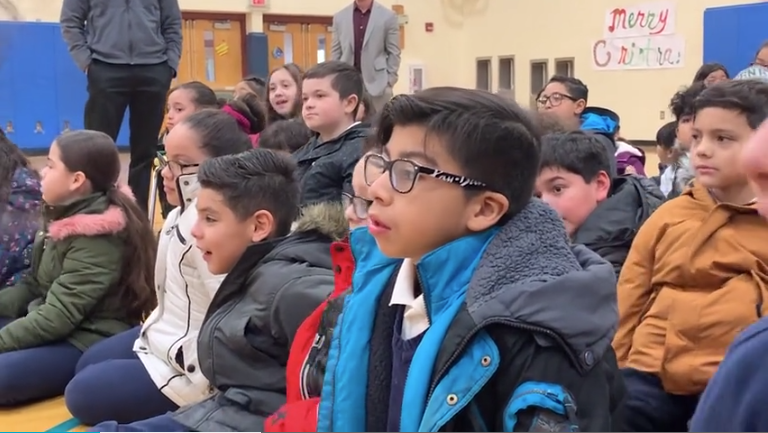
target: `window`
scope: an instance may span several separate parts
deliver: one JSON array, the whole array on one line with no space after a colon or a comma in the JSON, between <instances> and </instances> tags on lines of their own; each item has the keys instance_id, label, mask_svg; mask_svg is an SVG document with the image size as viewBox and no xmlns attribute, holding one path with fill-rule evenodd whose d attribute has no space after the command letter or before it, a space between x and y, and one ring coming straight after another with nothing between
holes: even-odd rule
<instances>
[{"instance_id":1,"label":"window","mask_svg":"<svg viewBox=\"0 0 768 433\"><path fill-rule=\"evenodd\" d=\"M570 77L574 77L574 59L555 59L555 74Z\"/></svg>"},{"instance_id":2,"label":"window","mask_svg":"<svg viewBox=\"0 0 768 433\"><path fill-rule=\"evenodd\" d=\"M531 61L531 71L530 75L531 79L530 84L531 85L530 90L530 107L535 110L536 107L536 98L538 94L545 86L548 80L549 75L548 72L548 61L546 60Z\"/></svg>"},{"instance_id":3,"label":"window","mask_svg":"<svg viewBox=\"0 0 768 433\"><path fill-rule=\"evenodd\" d=\"M498 90L514 90L514 57L503 57L498 59Z\"/></svg>"},{"instance_id":4,"label":"window","mask_svg":"<svg viewBox=\"0 0 768 433\"><path fill-rule=\"evenodd\" d=\"M477 59L476 64L476 89L490 91L491 89L491 59Z\"/></svg>"}]
</instances>

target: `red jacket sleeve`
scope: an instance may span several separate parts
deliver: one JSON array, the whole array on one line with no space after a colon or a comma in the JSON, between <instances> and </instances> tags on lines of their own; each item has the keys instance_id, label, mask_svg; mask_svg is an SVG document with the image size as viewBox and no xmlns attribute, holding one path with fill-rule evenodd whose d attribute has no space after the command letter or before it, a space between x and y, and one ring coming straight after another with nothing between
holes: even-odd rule
<instances>
[{"instance_id":1,"label":"red jacket sleeve","mask_svg":"<svg viewBox=\"0 0 768 433\"><path fill-rule=\"evenodd\" d=\"M316 338L327 303L326 300L304 321L297 331L291 347L286 369L287 400L285 405L277 412L268 418L264 428L265 432L316 432L317 411L320 398L312 398L304 400L302 394L302 369ZM335 279L335 288L330 299L337 297L350 287L354 268L354 262L347 242L335 242L331 247L331 256L334 267Z\"/></svg>"}]
</instances>

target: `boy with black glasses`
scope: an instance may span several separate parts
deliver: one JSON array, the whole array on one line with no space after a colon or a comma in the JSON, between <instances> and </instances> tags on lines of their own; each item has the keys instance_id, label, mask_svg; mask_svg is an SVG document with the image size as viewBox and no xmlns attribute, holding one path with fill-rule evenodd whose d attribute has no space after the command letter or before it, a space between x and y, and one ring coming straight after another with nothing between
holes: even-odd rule
<instances>
[{"instance_id":1,"label":"boy with black glasses","mask_svg":"<svg viewBox=\"0 0 768 433\"><path fill-rule=\"evenodd\" d=\"M446 87L394 98L382 112L377 134L383 149L364 158L364 176L370 201L367 226L352 230L350 242L356 261L355 277L334 331L318 411L318 431L612 431L618 426L616 412L623 392L610 342L617 323L615 279L611 266L583 246L571 246L557 213L532 196L538 169L540 138L527 114L512 102L486 92Z\"/></svg>"}]
</instances>

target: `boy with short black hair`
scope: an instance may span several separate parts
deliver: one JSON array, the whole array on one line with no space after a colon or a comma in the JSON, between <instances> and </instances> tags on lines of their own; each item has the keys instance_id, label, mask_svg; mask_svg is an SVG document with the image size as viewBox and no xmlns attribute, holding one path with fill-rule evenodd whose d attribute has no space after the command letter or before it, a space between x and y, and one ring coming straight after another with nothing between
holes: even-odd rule
<instances>
[{"instance_id":1,"label":"boy with short black hair","mask_svg":"<svg viewBox=\"0 0 768 433\"><path fill-rule=\"evenodd\" d=\"M652 178L666 198L673 198L677 196L682 192L678 182L678 175L682 174L682 168L680 162L681 152L677 142L677 121L671 121L664 125L657 131L656 138L656 153L659 160L659 175Z\"/></svg>"},{"instance_id":2,"label":"boy with short black hair","mask_svg":"<svg viewBox=\"0 0 768 433\"><path fill-rule=\"evenodd\" d=\"M669 107L674 117L677 124L676 133L676 138L680 145L681 149L687 152L692 144L692 132L694 113L694 102L699 95L707 88L703 82L699 82L675 93L671 99Z\"/></svg>"},{"instance_id":3,"label":"boy with short black hair","mask_svg":"<svg viewBox=\"0 0 768 433\"><path fill-rule=\"evenodd\" d=\"M364 157L364 175L371 201L368 226L352 230L350 242L356 261L355 279L334 332L318 414L318 431L613 431L622 390L609 342L616 325L615 277L609 264L583 246L571 246L557 214L532 196L538 168L540 137L527 113L511 101L484 91L444 87L395 97L381 114L378 135L383 150Z\"/></svg>"},{"instance_id":4,"label":"boy with short black hair","mask_svg":"<svg viewBox=\"0 0 768 433\"><path fill-rule=\"evenodd\" d=\"M301 119L291 119L287 120L279 120L268 125L260 134L259 147L261 148L291 153L295 152L305 145L312 138L313 134Z\"/></svg>"},{"instance_id":5,"label":"boy with short black hair","mask_svg":"<svg viewBox=\"0 0 768 433\"><path fill-rule=\"evenodd\" d=\"M281 407L286 401L285 377L288 353L296 331L306 317L325 300L335 286L329 245L348 233L342 207L325 204L308 207L298 216L298 185L294 178L295 166L289 155L264 149L255 149L241 154L205 160L197 174L200 187L196 203L198 219L192 231L196 247L203 251L203 257L212 273L227 275L214 297L198 334L197 352L200 368L212 387L212 395L203 401L181 408L173 413L126 425L103 423L96 427L99 431L263 431L266 418Z\"/></svg>"},{"instance_id":6,"label":"boy with short black hair","mask_svg":"<svg viewBox=\"0 0 768 433\"><path fill-rule=\"evenodd\" d=\"M361 73L351 65L340 61L327 61L319 64L309 69L304 75L302 90L303 105L302 110L303 120L310 129L316 133L309 143L294 153L294 158L297 162L301 191L301 206L319 202L340 201L344 190L350 188L352 173L357 162L362 155L362 143L368 133L368 128L356 121L356 115L364 90L364 86Z\"/></svg>"},{"instance_id":7,"label":"boy with short black hair","mask_svg":"<svg viewBox=\"0 0 768 433\"><path fill-rule=\"evenodd\" d=\"M556 210L563 220L567 232L574 243L583 244L611 263L618 277L637 231L654 210L660 206L664 198L658 188L648 179L632 175L620 176L613 179L608 175L610 168L610 158L601 142L594 134L578 131L568 133L551 135L543 137L540 170L535 193Z\"/></svg>"},{"instance_id":8,"label":"boy with short black hair","mask_svg":"<svg viewBox=\"0 0 768 433\"><path fill-rule=\"evenodd\" d=\"M640 228L623 268L618 286L620 323L614 344L627 388L624 431L685 431L700 397L737 334L768 312L768 276L762 271L768 267L768 227L758 214L754 192L740 163L742 148L768 116L768 84L752 81L732 81L716 84L706 89L693 102L690 155L695 174L693 184L678 197L666 203ZM750 395L740 386L724 400L701 400L716 421L724 407L730 407L729 416L739 413L735 405L762 394L762 389ZM707 431L720 430L723 425L721 420L692 426ZM745 419L740 426L752 426L751 419Z\"/></svg>"}]
</instances>

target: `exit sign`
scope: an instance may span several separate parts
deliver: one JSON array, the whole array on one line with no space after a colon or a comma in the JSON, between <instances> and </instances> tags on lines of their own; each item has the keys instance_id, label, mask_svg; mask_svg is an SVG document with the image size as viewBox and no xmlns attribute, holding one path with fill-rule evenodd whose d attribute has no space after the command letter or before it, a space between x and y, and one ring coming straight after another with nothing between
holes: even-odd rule
<instances>
[{"instance_id":1,"label":"exit sign","mask_svg":"<svg viewBox=\"0 0 768 433\"><path fill-rule=\"evenodd\" d=\"M254 8L264 8L268 6L268 0L250 0L250 6Z\"/></svg>"}]
</instances>

